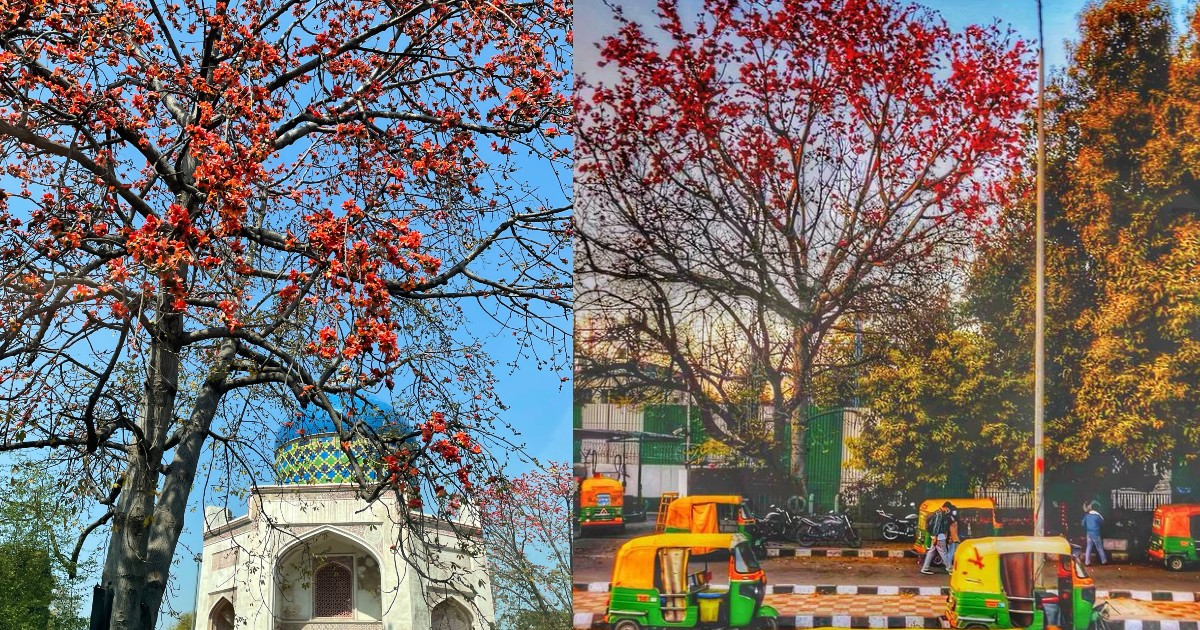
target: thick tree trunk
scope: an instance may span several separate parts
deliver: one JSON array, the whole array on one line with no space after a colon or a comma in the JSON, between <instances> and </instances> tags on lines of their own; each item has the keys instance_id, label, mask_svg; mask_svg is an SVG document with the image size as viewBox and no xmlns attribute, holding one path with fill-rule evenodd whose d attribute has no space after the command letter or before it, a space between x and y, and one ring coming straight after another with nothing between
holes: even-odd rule
<instances>
[{"instance_id":1,"label":"thick tree trunk","mask_svg":"<svg viewBox=\"0 0 1200 630\"><path fill-rule=\"evenodd\" d=\"M806 412L802 404L793 414L791 420L792 426L790 452L791 457L790 466L790 476L795 485L797 493L807 501L806 453L805 442L807 423Z\"/></svg>"},{"instance_id":2,"label":"thick tree trunk","mask_svg":"<svg viewBox=\"0 0 1200 630\"><path fill-rule=\"evenodd\" d=\"M228 372L228 366L236 351L236 342L227 339L221 346L216 362L206 377L184 430L186 434L175 448L173 460L164 479L158 503L155 507L146 552L146 586L138 603L139 609L149 611L156 620L165 594L172 561L183 526L188 498L194 483L204 444L224 392L224 385Z\"/></svg>"},{"instance_id":3,"label":"thick tree trunk","mask_svg":"<svg viewBox=\"0 0 1200 630\"><path fill-rule=\"evenodd\" d=\"M153 520L154 506L163 452L175 407L180 366L177 342L182 324L181 315L164 315L151 342L145 385L144 402L139 423L140 432L127 449L128 465L124 474L122 490L114 511L112 530L103 578L105 586L110 588L114 599L110 628L130 630L153 629L155 620L149 609L141 605L147 581L146 549Z\"/></svg>"},{"instance_id":4,"label":"thick tree trunk","mask_svg":"<svg viewBox=\"0 0 1200 630\"><path fill-rule=\"evenodd\" d=\"M132 480L123 490L105 569L105 584L114 589L115 596L109 629L114 630L154 630L166 590L172 561L182 529L189 495L193 486L203 447L223 394L228 366L236 351L235 341L227 340L220 349L216 363L205 379L187 423L183 428L184 436L174 450L174 458L162 480L162 491L156 494L159 476L156 471L161 460L166 424L156 431L158 448L149 450L158 457L148 460L136 447L130 450L138 453L137 468L132 458L127 477ZM170 372L158 369L148 381L148 389L156 392L143 415L145 419L170 417L174 407L174 389L161 382ZM177 383L178 369L177 353L168 353L177 360L173 374ZM146 461L152 462L155 472L147 472Z\"/></svg>"}]
</instances>

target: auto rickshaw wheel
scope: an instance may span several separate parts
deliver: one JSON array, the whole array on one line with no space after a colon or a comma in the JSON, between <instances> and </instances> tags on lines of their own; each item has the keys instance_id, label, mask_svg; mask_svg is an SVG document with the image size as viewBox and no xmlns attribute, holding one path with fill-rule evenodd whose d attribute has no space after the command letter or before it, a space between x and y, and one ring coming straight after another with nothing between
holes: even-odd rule
<instances>
[{"instance_id":1,"label":"auto rickshaw wheel","mask_svg":"<svg viewBox=\"0 0 1200 630\"><path fill-rule=\"evenodd\" d=\"M1184 569L1185 565L1185 561L1183 557L1179 556L1171 556L1167 558L1165 565L1168 569L1174 571L1180 571Z\"/></svg>"},{"instance_id":2,"label":"auto rickshaw wheel","mask_svg":"<svg viewBox=\"0 0 1200 630\"><path fill-rule=\"evenodd\" d=\"M625 619L619 621L612 626L612 630L641 630L641 626L637 621L630 619Z\"/></svg>"},{"instance_id":3,"label":"auto rickshaw wheel","mask_svg":"<svg viewBox=\"0 0 1200 630\"><path fill-rule=\"evenodd\" d=\"M757 620L756 629L759 630L778 630L779 627L777 618L773 617L762 617Z\"/></svg>"}]
</instances>

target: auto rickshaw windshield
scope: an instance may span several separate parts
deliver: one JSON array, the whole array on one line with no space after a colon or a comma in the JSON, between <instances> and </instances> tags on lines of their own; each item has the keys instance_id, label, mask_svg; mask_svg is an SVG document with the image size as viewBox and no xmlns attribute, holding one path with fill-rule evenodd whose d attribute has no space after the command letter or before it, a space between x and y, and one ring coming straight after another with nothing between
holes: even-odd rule
<instances>
[{"instance_id":1,"label":"auto rickshaw windshield","mask_svg":"<svg viewBox=\"0 0 1200 630\"><path fill-rule=\"evenodd\" d=\"M740 574L749 574L759 571L761 568L757 559L749 543L740 543L735 546L733 550L735 571Z\"/></svg>"}]
</instances>

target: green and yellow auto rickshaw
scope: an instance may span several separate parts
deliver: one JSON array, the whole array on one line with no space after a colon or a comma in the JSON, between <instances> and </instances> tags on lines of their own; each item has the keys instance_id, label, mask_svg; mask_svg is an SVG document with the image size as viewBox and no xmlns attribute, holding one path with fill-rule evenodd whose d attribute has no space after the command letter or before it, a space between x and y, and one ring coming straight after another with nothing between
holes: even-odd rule
<instances>
[{"instance_id":1,"label":"green and yellow auto rickshaw","mask_svg":"<svg viewBox=\"0 0 1200 630\"><path fill-rule=\"evenodd\" d=\"M922 561L932 542L932 537L927 528L929 516L947 502L953 504L957 513L957 534L960 541L981 537L998 535L1001 525L996 521L994 500L987 498L952 498L950 499L928 499L922 502L918 509L918 519L914 539L913 549ZM940 564L940 556L935 555L933 564Z\"/></svg>"},{"instance_id":2,"label":"green and yellow auto rickshaw","mask_svg":"<svg viewBox=\"0 0 1200 630\"><path fill-rule=\"evenodd\" d=\"M591 477L580 482L580 508L579 521L581 532L585 532L603 529L615 529L623 531L625 527L623 511L624 485L619 481L596 473Z\"/></svg>"},{"instance_id":3,"label":"green and yellow auto rickshaw","mask_svg":"<svg viewBox=\"0 0 1200 630\"><path fill-rule=\"evenodd\" d=\"M1104 614L1095 605L1095 586L1082 564L1073 556L1070 544L1062 537L1011 536L978 538L962 542L955 555L947 606L947 617L952 628L1043 628L1056 627L1068 630L1087 630Z\"/></svg>"},{"instance_id":4,"label":"green and yellow auto rickshaw","mask_svg":"<svg viewBox=\"0 0 1200 630\"><path fill-rule=\"evenodd\" d=\"M1196 547L1200 542L1200 504L1168 504L1159 506L1154 510L1148 555L1152 558L1163 562L1168 569L1178 571L1200 560Z\"/></svg>"},{"instance_id":5,"label":"green and yellow auto rickshaw","mask_svg":"<svg viewBox=\"0 0 1200 630\"><path fill-rule=\"evenodd\" d=\"M767 580L746 537L739 534L695 534L669 533L635 538L624 544L616 555L606 618L610 630L631 630L676 628L777 630L779 613L772 607L763 605Z\"/></svg>"}]
</instances>

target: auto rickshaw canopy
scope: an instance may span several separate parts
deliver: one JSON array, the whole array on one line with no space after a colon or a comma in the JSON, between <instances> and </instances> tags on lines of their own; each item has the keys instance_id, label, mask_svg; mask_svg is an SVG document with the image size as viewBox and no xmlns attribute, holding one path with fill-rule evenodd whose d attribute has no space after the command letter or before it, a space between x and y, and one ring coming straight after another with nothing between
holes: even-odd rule
<instances>
[{"instance_id":1,"label":"auto rickshaw canopy","mask_svg":"<svg viewBox=\"0 0 1200 630\"><path fill-rule=\"evenodd\" d=\"M624 484L617 480L608 477L600 476L594 476L580 481L580 491L585 497L589 496L593 497L597 494L606 492L615 495L615 499L622 498L624 491Z\"/></svg>"},{"instance_id":2,"label":"auto rickshaw canopy","mask_svg":"<svg viewBox=\"0 0 1200 630\"><path fill-rule=\"evenodd\" d=\"M1004 592L1001 582L999 555L1025 553L1034 553L1052 556L1069 556L1073 553L1069 542L1061 537L1010 536L969 539L962 541L955 552L953 573L950 578L950 587L957 591L996 593Z\"/></svg>"},{"instance_id":3,"label":"auto rickshaw canopy","mask_svg":"<svg viewBox=\"0 0 1200 630\"><path fill-rule=\"evenodd\" d=\"M929 514L940 509L944 503L949 502L958 510L966 511L973 510L987 510L991 512L991 519L993 528L998 527L998 523L995 519L995 501L990 498L942 498L938 499L926 499L919 505L918 530L926 530L926 519Z\"/></svg>"},{"instance_id":4,"label":"auto rickshaw canopy","mask_svg":"<svg viewBox=\"0 0 1200 630\"><path fill-rule=\"evenodd\" d=\"M731 533L709 533L703 534L681 533L668 533L635 538L625 543L618 551L613 569L612 588L621 587L639 589L649 589L654 587L655 565L656 555L659 550L667 548L685 548L691 553L704 553L716 550L728 550L739 544L747 542L747 538L741 534Z\"/></svg>"},{"instance_id":5,"label":"auto rickshaw canopy","mask_svg":"<svg viewBox=\"0 0 1200 630\"><path fill-rule=\"evenodd\" d=\"M691 495L677 498L669 504L665 527L700 533L718 532L718 524L717 505L735 505L740 506L743 502L743 498L739 495Z\"/></svg>"},{"instance_id":6,"label":"auto rickshaw canopy","mask_svg":"<svg viewBox=\"0 0 1200 630\"><path fill-rule=\"evenodd\" d=\"M1192 532L1190 522L1191 516L1200 515L1200 504L1164 504L1155 508L1152 532L1165 537L1182 537L1189 538L1195 536L1200 536L1200 532Z\"/></svg>"},{"instance_id":7,"label":"auto rickshaw canopy","mask_svg":"<svg viewBox=\"0 0 1200 630\"><path fill-rule=\"evenodd\" d=\"M989 498L947 498L943 499L927 499L922 502L919 507L919 512L923 514L938 510L945 502L949 502L959 509L995 509L995 503L993 499Z\"/></svg>"}]
</instances>

